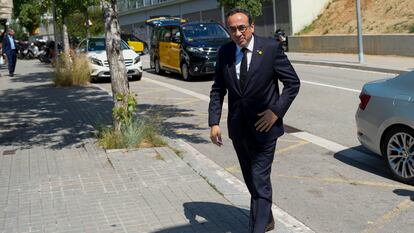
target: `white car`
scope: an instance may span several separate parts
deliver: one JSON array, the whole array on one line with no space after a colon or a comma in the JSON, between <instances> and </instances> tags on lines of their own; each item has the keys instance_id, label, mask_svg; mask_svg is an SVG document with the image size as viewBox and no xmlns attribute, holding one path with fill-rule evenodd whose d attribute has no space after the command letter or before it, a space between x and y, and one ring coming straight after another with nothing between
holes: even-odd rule
<instances>
[{"instance_id":1,"label":"white car","mask_svg":"<svg viewBox=\"0 0 414 233\"><path fill-rule=\"evenodd\" d=\"M411 183L414 182L414 70L390 79L375 81L365 84L360 95L360 104L356 114L356 119L358 134L358 140L367 148L383 156L386 163L393 176L400 181Z\"/></svg>"},{"instance_id":2,"label":"white car","mask_svg":"<svg viewBox=\"0 0 414 233\"><path fill-rule=\"evenodd\" d=\"M110 73L109 64L107 58L105 43L105 37L99 37L93 38L86 39L80 42L76 52L85 52L90 61L91 75L92 80L106 79L110 77ZM142 63L140 59L140 55L136 53L130 48L126 42L121 41L121 48L123 55L128 77L134 80L140 80L142 76L143 69L142 68Z\"/></svg>"}]
</instances>

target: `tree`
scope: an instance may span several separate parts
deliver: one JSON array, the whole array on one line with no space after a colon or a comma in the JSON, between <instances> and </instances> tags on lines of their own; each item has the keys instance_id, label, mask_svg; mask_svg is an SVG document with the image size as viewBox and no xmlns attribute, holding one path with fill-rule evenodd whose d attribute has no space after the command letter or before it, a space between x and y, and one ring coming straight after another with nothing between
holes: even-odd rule
<instances>
[{"instance_id":1,"label":"tree","mask_svg":"<svg viewBox=\"0 0 414 233\"><path fill-rule=\"evenodd\" d=\"M243 8L249 10L252 15L253 18L262 15L262 4L269 0L216 0L219 2L220 6L224 6L226 8L235 8L233 7Z\"/></svg>"},{"instance_id":2,"label":"tree","mask_svg":"<svg viewBox=\"0 0 414 233\"><path fill-rule=\"evenodd\" d=\"M39 3L39 1L31 0L15 0L14 3L15 4L13 10L14 18L19 19L19 24L24 27L26 28L30 35L33 35L36 29L39 28L41 20L41 7Z\"/></svg>"},{"instance_id":3,"label":"tree","mask_svg":"<svg viewBox=\"0 0 414 233\"><path fill-rule=\"evenodd\" d=\"M113 122L115 131L120 132L122 123L130 111L128 108L128 102L130 101L128 80L126 66L125 68L124 60L120 45L121 45L120 28L118 17L117 0L102 0L101 3L104 9L105 27L105 37L107 58L109 63L114 104L113 113Z\"/></svg>"},{"instance_id":4,"label":"tree","mask_svg":"<svg viewBox=\"0 0 414 233\"><path fill-rule=\"evenodd\" d=\"M85 25L85 27L81 27L79 22L87 22L87 19L85 13L78 12L80 13L75 13L69 16L68 19L68 32L71 38L74 37L78 38L82 38L89 37L88 34L86 24L81 24L83 26ZM88 16L90 20L92 23L89 28L90 33L88 33L92 36L102 35L104 32L104 20L102 8L94 7L88 9Z\"/></svg>"}]
</instances>

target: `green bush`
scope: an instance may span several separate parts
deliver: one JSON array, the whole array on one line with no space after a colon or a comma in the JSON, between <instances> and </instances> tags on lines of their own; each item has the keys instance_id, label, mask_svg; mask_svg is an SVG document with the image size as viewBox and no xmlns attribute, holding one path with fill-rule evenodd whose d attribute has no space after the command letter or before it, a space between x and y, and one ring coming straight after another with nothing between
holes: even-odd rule
<instances>
[{"instance_id":1,"label":"green bush","mask_svg":"<svg viewBox=\"0 0 414 233\"><path fill-rule=\"evenodd\" d=\"M89 67L88 58L84 55L72 55L72 59L62 53L58 58L53 64L55 68L54 73L54 77L53 79L55 86L70 86L75 85L79 86L82 85L86 85L90 80L90 71Z\"/></svg>"}]
</instances>

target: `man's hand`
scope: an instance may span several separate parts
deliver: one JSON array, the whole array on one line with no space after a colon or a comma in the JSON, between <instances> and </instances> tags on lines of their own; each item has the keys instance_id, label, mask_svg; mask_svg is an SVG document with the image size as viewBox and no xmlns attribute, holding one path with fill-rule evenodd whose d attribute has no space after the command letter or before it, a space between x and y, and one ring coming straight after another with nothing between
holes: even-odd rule
<instances>
[{"instance_id":1,"label":"man's hand","mask_svg":"<svg viewBox=\"0 0 414 233\"><path fill-rule=\"evenodd\" d=\"M215 125L211 126L210 136L211 142L220 147L221 146L223 145L221 135L221 130L219 126L218 125Z\"/></svg>"},{"instance_id":2,"label":"man's hand","mask_svg":"<svg viewBox=\"0 0 414 233\"><path fill-rule=\"evenodd\" d=\"M262 117L255 123L256 130L261 132L266 131L264 132L268 132L276 121L277 121L278 117L278 116L269 109L267 109L267 110L257 115Z\"/></svg>"}]
</instances>

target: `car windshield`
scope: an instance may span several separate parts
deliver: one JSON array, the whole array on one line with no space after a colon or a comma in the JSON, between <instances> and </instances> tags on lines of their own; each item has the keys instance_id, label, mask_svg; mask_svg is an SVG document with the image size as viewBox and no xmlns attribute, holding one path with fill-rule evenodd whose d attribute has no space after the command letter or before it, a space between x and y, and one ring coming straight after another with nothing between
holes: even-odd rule
<instances>
[{"instance_id":1,"label":"car windshield","mask_svg":"<svg viewBox=\"0 0 414 233\"><path fill-rule=\"evenodd\" d=\"M105 38L92 38L88 40L90 41L89 42L88 51L102 51L106 49L105 42ZM128 45L123 41L121 41L121 50L125 50L130 49Z\"/></svg>"},{"instance_id":2,"label":"car windshield","mask_svg":"<svg viewBox=\"0 0 414 233\"><path fill-rule=\"evenodd\" d=\"M194 24L186 25L182 26L183 33L186 40L188 41L192 41L202 39L208 39L225 38L229 38L229 35L221 25L212 23L209 23L205 24L201 23L199 24Z\"/></svg>"}]
</instances>

